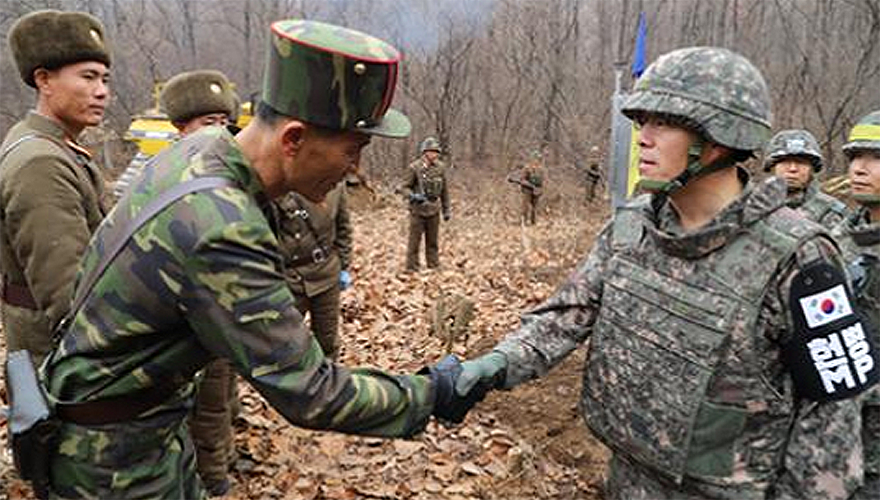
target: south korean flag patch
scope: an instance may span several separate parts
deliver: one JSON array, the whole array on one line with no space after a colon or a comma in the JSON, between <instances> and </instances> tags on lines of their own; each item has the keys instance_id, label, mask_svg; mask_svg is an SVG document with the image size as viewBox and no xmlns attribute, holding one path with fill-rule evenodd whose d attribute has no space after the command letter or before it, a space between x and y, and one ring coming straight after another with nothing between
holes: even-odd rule
<instances>
[{"instance_id":1,"label":"south korean flag patch","mask_svg":"<svg viewBox=\"0 0 880 500\"><path fill-rule=\"evenodd\" d=\"M821 262L806 266L793 279L790 291L790 306L794 327L791 337L782 347L784 361L792 377L798 395L814 401L833 401L853 397L880 381L880 361L874 341L875 333L874 327L855 306L844 273L828 263Z\"/></svg>"}]
</instances>

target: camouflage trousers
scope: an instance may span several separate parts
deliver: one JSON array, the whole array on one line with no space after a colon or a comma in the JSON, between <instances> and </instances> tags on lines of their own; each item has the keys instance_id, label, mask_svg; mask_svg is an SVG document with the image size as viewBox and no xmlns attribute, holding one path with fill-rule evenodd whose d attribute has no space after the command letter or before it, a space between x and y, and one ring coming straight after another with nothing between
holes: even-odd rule
<instances>
[{"instance_id":1,"label":"camouflage trousers","mask_svg":"<svg viewBox=\"0 0 880 500\"><path fill-rule=\"evenodd\" d=\"M340 298L341 292L339 286L332 286L327 290L311 297L301 294L294 294L296 308L304 315L308 314L312 331L325 354L328 358L335 359L338 352L338 338L340 307Z\"/></svg>"},{"instance_id":2,"label":"camouflage trousers","mask_svg":"<svg viewBox=\"0 0 880 500\"><path fill-rule=\"evenodd\" d=\"M234 458L234 436L232 426L234 401L238 398L235 392L235 372L229 360L222 358L210 362L205 367L195 395L195 405L189 417L189 426L196 451L198 473L206 483L219 482L226 478L231 460Z\"/></svg>"},{"instance_id":3,"label":"camouflage trousers","mask_svg":"<svg viewBox=\"0 0 880 500\"><path fill-rule=\"evenodd\" d=\"M432 268L439 267L439 234L440 216L439 213L431 216L421 216L410 213L409 235L406 259L406 270L415 271L419 269L419 257L421 242L424 236L425 244L425 252L427 267Z\"/></svg>"},{"instance_id":4,"label":"camouflage trousers","mask_svg":"<svg viewBox=\"0 0 880 500\"><path fill-rule=\"evenodd\" d=\"M877 397L879 391L875 388L862 408L862 436L865 458L864 468L865 472L864 484L853 500L873 500L880 499L880 402Z\"/></svg>"},{"instance_id":5,"label":"camouflage trousers","mask_svg":"<svg viewBox=\"0 0 880 500\"><path fill-rule=\"evenodd\" d=\"M110 424L86 427L64 422L59 432L58 449L51 462L52 498L92 498L106 500L140 498L173 499L202 499L207 497L196 471L195 454L184 419L178 414L167 415L121 424Z\"/></svg>"},{"instance_id":6,"label":"camouflage trousers","mask_svg":"<svg viewBox=\"0 0 880 500\"><path fill-rule=\"evenodd\" d=\"M525 224L530 225L534 225L536 221L538 203L540 196L528 190L521 191L521 221Z\"/></svg>"},{"instance_id":7,"label":"camouflage trousers","mask_svg":"<svg viewBox=\"0 0 880 500\"><path fill-rule=\"evenodd\" d=\"M719 499L742 500L767 500L766 491L754 489L736 488L705 483L696 483L686 477L680 486L667 478L638 463L614 454L609 466L609 474L605 484L604 499L609 500L696 500Z\"/></svg>"}]
</instances>

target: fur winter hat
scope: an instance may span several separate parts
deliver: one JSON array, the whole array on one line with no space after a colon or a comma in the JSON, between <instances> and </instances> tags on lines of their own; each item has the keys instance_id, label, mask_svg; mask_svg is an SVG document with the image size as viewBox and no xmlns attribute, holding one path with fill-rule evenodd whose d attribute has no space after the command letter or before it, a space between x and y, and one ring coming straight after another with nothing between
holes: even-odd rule
<instances>
[{"instance_id":1,"label":"fur winter hat","mask_svg":"<svg viewBox=\"0 0 880 500\"><path fill-rule=\"evenodd\" d=\"M71 64L84 61L98 61L110 67L111 61L110 52L101 22L91 15L83 12L65 12L53 10L41 10L24 15L15 22L9 33L8 40L22 80L28 85L35 88L34 71L40 68L52 70Z\"/></svg>"},{"instance_id":2,"label":"fur winter hat","mask_svg":"<svg viewBox=\"0 0 880 500\"><path fill-rule=\"evenodd\" d=\"M185 122L196 117L212 113L224 113L231 116L234 110L235 104L234 92L229 81L223 73L213 70L197 70L176 75L165 84L160 97L162 106L172 122Z\"/></svg>"}]
</instances>

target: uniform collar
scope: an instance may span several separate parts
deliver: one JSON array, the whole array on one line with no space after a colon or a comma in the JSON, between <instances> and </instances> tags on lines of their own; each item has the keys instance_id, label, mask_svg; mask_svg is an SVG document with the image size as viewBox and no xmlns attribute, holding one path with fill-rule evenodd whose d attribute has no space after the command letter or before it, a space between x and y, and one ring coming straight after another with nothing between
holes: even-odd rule
<instances>
[{"instance_id":1,"label":"uniform collar","mask_svg":"<svg viewBox=\"0 0 880 500\"><path fill-rule=\"evenodd\" d=\"M880 222L870 222L869 217L869 212L866 207L861 207L845 221L845 231L857 246L871 246L880 244Z\"/></svg>"},{"instance_id":2,"label":"uniform collar","mask_svg":"<svg viewBox=\"0 0 880 500\"><path fill-rule=\"evenodd\" d=\"M79 144L72 138L69 135L63 127L55 121L33 110L26 115L25 122L30 129L42 134L53 138L65 144L73 150L75 154L84 156L88 159L92 158L91 152Z\"/></svg>"},{"instance_id":3,"label":"uniform collar","mask_svg":"<svg viewBox=\"0 0 880 500\"><path fill-rule=\"evenodd\" d=\"M741 178L745 183L743 193L705 226L695 231L686 232L681 226L677 215L668 200L656 210L652 209L652 224L648 224L648 229L656 244L667 254L687 259L700 258L722 247L737 236L746 227L766 217L785 203L786 186L783 180L773 177L759 183L750 182L743 171Z\"/></svg>"},{"instance_id":4,"label":"uniform collar","mask_svg":"<svg viewBox=\"0 0 880 500\"><path fill-rule=\"evenodd\" d=\"M203 151L204 161L194 166L195 171L207 175L217 175L214 165L222 165L226 171L230 172L243 189L257 200L260 205L269 202L263 185L255 171L243 154L235 138L223 127L217 127L211 126L200 130L194 134L192 140L203 141L207 142ZM190 140L189 136L184 140Z\"/></svg>"}]
</instances>

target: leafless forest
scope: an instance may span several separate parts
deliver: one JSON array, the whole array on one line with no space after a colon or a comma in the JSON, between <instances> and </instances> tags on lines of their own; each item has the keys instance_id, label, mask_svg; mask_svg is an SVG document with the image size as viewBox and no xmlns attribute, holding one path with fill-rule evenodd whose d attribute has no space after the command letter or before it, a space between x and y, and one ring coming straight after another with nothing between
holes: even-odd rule
<instances>
[{"instance_id":1,"label":"leafless forest","mask_svg":"<svg viewBox=\"0 0 880 500\"><path fill-rule=\"evenodd\" d=\"M0 4L0 33L5 34L16 17L38 8L80 9L93 13L104 21L114 50L113 78L114 98L106 123L112 130L124 131L133 115L150 105L152 82L194 68L218 68L230 76L244 96L259 91L268 23L281 18L302 17L342 24L380 36L401 48L406 57L395 103L413 118L415 138L436 133L446 145L457 165L485 169L505 168L527 149L544 144L550 153L550 165L573 166L593 144L606 148L615 63L629 63L634 43L638 11L647 15L649 61L672 48L691 45L719 45L744 53L762 69L772 89L776 127L807 127L819 138L835 172L841 169L839 147L854 120L880 105L875 81L880 75L880 0L180 0L3 0ZM6 43L0 56L0 130L4 132L33 102L33 91L19 82ZM377 141L366 160L367 171L380 180L411 156L415 141ZM630 85L627 65L623 85Z\"/></svg>"}]
</instances>

